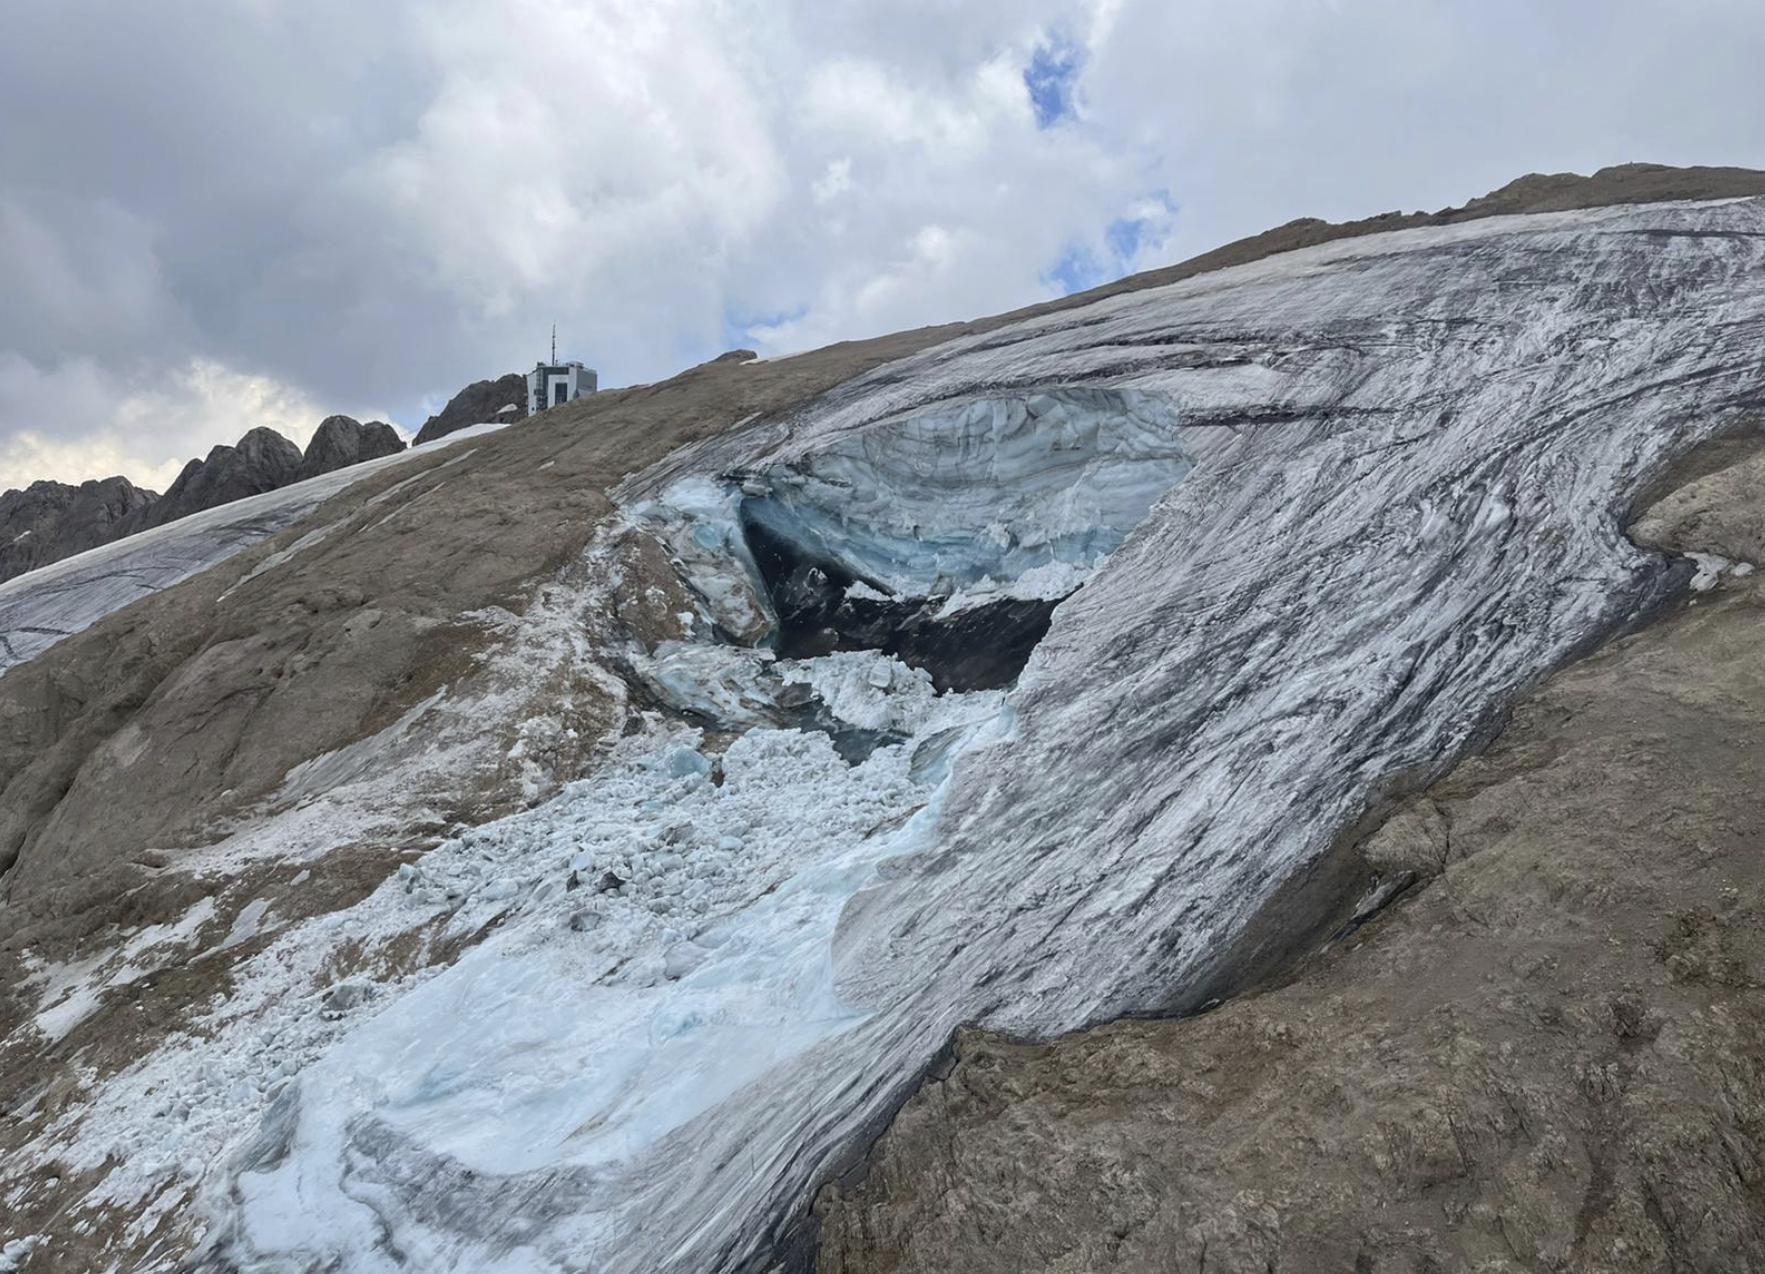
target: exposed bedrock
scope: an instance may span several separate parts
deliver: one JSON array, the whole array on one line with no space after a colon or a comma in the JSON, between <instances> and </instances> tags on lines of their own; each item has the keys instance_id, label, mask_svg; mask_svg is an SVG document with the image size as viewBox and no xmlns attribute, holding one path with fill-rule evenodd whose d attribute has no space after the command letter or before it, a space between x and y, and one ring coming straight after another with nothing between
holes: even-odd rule
<instances>
[{"instance_id":1,"label":"exposed bedrock","mask_svg":"<svg viewBox=\"0 0 1765 1274\"><path fill-rule=\"evenodd\" d=\"M160 526L197 512L283 487L296 480L303 457L299 447L271 429L259 427L248 431L234 446L218 445L202 460L191 459L160 499L143 511L125 533Z\"/></svg>"},{"instance_id":2,"label":"exposed bedrock","mask_svg":"<svg viewBox=\"0 0 1765 1274\"><path fill-rule=\"evenodd\" d=\"M802 658L849 650L872 649L900 657L906 664L930 671L938 690L1000 689L1013 683L1049 626L1057 599L1003 598L951 609L946 598L897 598L869 589L837 558L806 556L801 546L744 516L742 526L777 621L772 644L786 658Z\"/></svg>"},{"instance_id":3,"label":"exposed bedrock","mask_svg":"<svg viewBox=\"0 0 1765 1274\"><path fill-rule=\"evenodd\" d=\"M1632 532L1639 542L1719 560L1710 584L1651 625L1557 674L1521 705L1491 747L1406 801L1368 839L1344 849L1360 879L1416 882L1401 899L1269 989L1184 1021L1125 1021L1040 1044L967 1029L875 1147L866 1168L821 1194L819 1269L826 1274L1079 1271L1574 1271L1723 1273L1765 1268L1765 812L1765 592L1753 567L1765 553L1765 444L1756 439L1704 452L1692 470L1715 466L1649 508Z\"/></svg>"},{"instance_id":4,"label":"exposed bedrock","mask_svg":"<svg viewBox=\"0 0 1765 1274\"><path fill-rule=\"evenodd\" d=\"M413 439L416 445L427 443L474 424L517 420L525 416L527 387L523 374L513 372L494 379L474 382L455 394L439 413L428 418Z\"/></svg>"},{"instance_id":5,"label":"exposed bedrock","mask_svg":"<svg viewBox=\"0 0 1765 1274\"><path fill-rule=\"evenodd\" d=\"M361 423L348 416L332 415L322 422L308 443L295 479L303 480L369 460L395 454L405 449L405 442L390 425L379 421Z\"/></svg>"}]
</instances>

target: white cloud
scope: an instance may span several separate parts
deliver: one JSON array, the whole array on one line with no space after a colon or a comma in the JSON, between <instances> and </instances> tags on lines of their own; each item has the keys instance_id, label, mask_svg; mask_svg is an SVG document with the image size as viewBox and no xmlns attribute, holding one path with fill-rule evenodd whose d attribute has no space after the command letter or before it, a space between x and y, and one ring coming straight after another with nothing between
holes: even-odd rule
<instances>
[{"instance_id":1,"label":"white cloud","mask_svg":"<svg viewBox=\"0 0 1765 1274\"><path fill-rule=\"evenodd\" d=\"M24 486L40 478L74 482L121 473L139 485L163 491L189 458L204 455L216 442L232 442L252 427L270 427L304 447L325 413L299 390L264 376L237 372L205 359L193 360L148 383L114 376L89 357L72 360L47 371L14 354L0 353L0 415L21 425L0 438L0 489Z\"/></svg>"},{"instance_id":2,"label":"white cloud","mask_svg":"<svg viewBox=\"0 0 1765 1274\"><path fill-rule=\"evenodd\" d=\"M812 197L817 204L829 203L853 188L852 171L852 162L849 157L843 156L828 163L821 177L817 178L811 188Z\"/></svg>"},{"instance_id":3,"label":"white cloud","mask_svg":"<svg viewBox=\"0 0 1765 1274\"><path fill-rule=\"evenodd\" d=\"M0 457L72 471L126 462L158 473L254 424L390 403L411 427L466 381L530 364L557 321L565 349L600 366L606 384L653 380L733 343L773 352L1006 309L1058 291L1054 281L1154 266L1303 214L1340 217L1459 201L1530 169L1587 168L1631 158L1765 165L1765 10L1741 0L1685 0L1669 23L1645 0L1234 0L897 0L887 5L775 0L261 0L237 6L112 6L101 25L61 0L12 0L0 64L0 346ZM1060 77L1056 126L1041 129L1023 75L1039 48ZM204 367L270 388L197 387ZM55 384L9 393L20 361Z\"/></svg>"}]
</instances>

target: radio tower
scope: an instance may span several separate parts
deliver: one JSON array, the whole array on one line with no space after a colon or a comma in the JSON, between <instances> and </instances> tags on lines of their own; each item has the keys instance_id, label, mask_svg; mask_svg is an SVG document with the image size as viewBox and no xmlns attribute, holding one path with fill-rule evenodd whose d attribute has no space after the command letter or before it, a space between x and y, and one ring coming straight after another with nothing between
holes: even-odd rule
<instances>
[{"instance_id":1,"label":"radio tower","mask_svg":"<svg viewBox=\"0 0 1765 1274\"><path fill-rule=\"evenodd\" d=\"M551 336L551 364L555 366L557 362L556 353L556 326L554 322L552 327Z\"/></svg>"}]
</instances>

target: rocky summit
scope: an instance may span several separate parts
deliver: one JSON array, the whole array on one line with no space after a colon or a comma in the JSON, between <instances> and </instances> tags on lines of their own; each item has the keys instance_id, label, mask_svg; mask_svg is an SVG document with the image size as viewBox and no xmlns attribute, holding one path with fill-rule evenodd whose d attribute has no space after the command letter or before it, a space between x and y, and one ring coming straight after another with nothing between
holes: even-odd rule
<instances>
[{"instance_id":1,"label":"rocky summit","mask_svg":"<svg viewBox=\"0 0 1765 1274\"><path fill-rule=\"evenodd\" d=\"M303 480L365 461L393 455L404 449L406 444L393 427L385 422L374 421L363 424L347 416L333 415L322 421L309 442L296 473L296 480Z\"/></svg>"},{"instance_id":2,"label":"rocky summit","mask_svg":"<svg viewBox=\"0 0 1765 1274\"><path fill-rule=\"evenodd\" d=\"M0 495L0 581L117 538L133 517L153 504L158 493L138 488L121 476L74 485L40 480L21 490L12 490Z\"/></svg>"},{"instance_id":3,"label":"rocky summit","mask_svg":"<svg viewBox=\"0 0 1765 1274\"><path fill-rule=\"evenodd\" d=\"M121 476L71 485L44 480L0 496L0 581L152 528L361 463L398 454L407 445L396 429L384 422L361 423L347 416L333 415L320 423L304 453L292 442L269 428L252 429L233 446L215 446L205 459L189 461L164 496L137 487Z\"/></svg>"},{"instance_id":4,"label":"rocky summit","mask_svg":"<svg viewBox=\"0 0 1765 1274\"><path fill-rule=\"evenodd\" d=\"M256 434L192 467L168 496L262 487L0 584L0 1259L21 1270L664 1271L1736 1271L1765 1267L1765 691L1759 681L1765 174L1631 165L1585 177L1532 175L1462 207L1337 225L1300 220L1185 263L1012 313L770 359L727 358L509 422L491 381L424 445L292 482L307 458ZM339 423L325 452L372 443Z\"/></svg>"},{"instance_id":5,"label":"rocky summit","mask_svg":"<svg viewBox=\"0 0 1765 1274\"><path fill-rule=\"evenodd\" d=\"M527 387L525 378L520 373L511 373L497 378L473 382L454 396L439 413L429 417L416 435L415 444L425 444L477 423L518 420L526 415Z\"/></svg>"}]
</instances>

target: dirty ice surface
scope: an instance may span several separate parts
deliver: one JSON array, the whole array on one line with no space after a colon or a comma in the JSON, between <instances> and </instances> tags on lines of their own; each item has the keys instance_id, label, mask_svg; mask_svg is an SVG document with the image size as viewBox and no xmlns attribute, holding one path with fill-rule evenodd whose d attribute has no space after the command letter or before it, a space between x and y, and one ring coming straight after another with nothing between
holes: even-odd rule
<instances>
[{"instance_id":1,"label":"dirty ice surface","mask_svg":"<svg viewBox=\"0 0 1765 1274\"><path fill-rule=\"evenodd\" d=\"M866 1016L834 991L831 946L838 914L887 859L922 844L954 751L1002 735L1009 722L1001 692L935 695L926 676L872 651L782 665L780 675L813 686L834 716L856 725L891 724L907 737L849 765L822 732L753 728L717 755L705 751L698 730L658 722L620 743L603 768L542 806L442 844L353 909L295 926L239 970L236 993L193 1033L108 1085L98 1108L51 1131L55 1151L78 1168L114 1163L97 1197L151 1211L183 1198L244 1122L269 1117L225 1186L255 1242L340 1257L351 1271L401 1268L380 1243L384 1223L360 1193L378 1189L338 1166L361 1160L361 1145L408 1145L487 1178L542 1169L592 1173L625 1164L762 1075ZM382 942L428 923L447 935L491 934L450 967L385 986L362 980L325 987L324 968L342 944ZM507 1268L501 1238L466 1246L404 1233L399 1249L418 1268ZM572 1233L577 1245L607 1241L589 1229Z\"/></svg>"}]
</instances>

